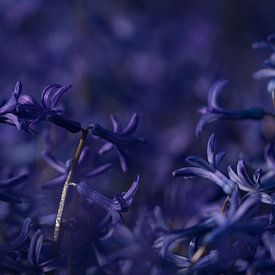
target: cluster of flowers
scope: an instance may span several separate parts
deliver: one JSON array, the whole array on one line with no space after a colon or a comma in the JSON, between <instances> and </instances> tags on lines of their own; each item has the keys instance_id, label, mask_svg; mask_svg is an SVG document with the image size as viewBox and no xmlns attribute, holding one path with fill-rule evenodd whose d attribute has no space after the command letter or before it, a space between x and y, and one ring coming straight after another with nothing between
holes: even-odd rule
<instances>
[{"instance_id":1,"label":"cluster of flowers","mask_svg":"<svg viewBox=\"0 0 275 275\"><path fill-rule=\"evenodd\" d=\"M91 170L89 166L90 148L85 144L88 138L99 139L104 143L97 154L101 155L115 150L124 173L128 170L131 146L146 143L145 139L134 136L138 123L138 116L134 113L127 126L123 128L115 116L111 115L112 131L92 122L85 128L78 122L66 118L58 101L72 86L49 85L42 93L40 103L31 97L23 94L21 82L17 82L12 96L0 107L0 121L36 135L39 122L47 121L65 129L71 133L82 133L81 139L74 156L65 162L58 160L50 150L43 151L42 155L45 161L60 174L42 186L46 188L63 187L57 212L36 219L26 216L10 243L0 244L0 269L2 273L37 274L47 273L68 274L139 274L216 274L271 274L275 267L275 219L274 215L275 196L275 157L272 142L265 147L265 164L251 172L248 165L241 158L238 162L236 170L229 165L227 173L218 167L226 153L216 151L216 139L214 133L210 136L207 146L207 160L196 156L190 156L186 160L189 166L173 171L173 177L206 179L220 187L214 202L215 209L205 207L206 213L200 221L194 225L175 229L163 216L161 207L154 205L151 210L141 208L136 214L133 226L129 226L123 221L128 217L124 214L132 204L139 187L140 177L136 177L128 190L109 197L96 190L89 180L107 171L112 163L102 164ZM208 106L201 109L202 116L197 127L197 134L200 135L205 124L216 120L261 119L267 116L275 117L275 114L258 107L242 110L231 110L222 108L217 102L217 97L227 81L221 81L214 84L209 93ZM28 188L28 173L24 169L16 174L12 174L0 182L0 200L12 205L20 204L21 200L17 193L18 186L23 185ZM269 78L268 89L274 98L274 79L275 73L274 52L255 75L256 78ZM269 37L266 43L259 43L255 46L267 46L275 50L273 37ZM67 207L71 206L72 218L66 219L63 214ZM28 215L27 209L23 214Z\"/></svg>"}]
</instances>

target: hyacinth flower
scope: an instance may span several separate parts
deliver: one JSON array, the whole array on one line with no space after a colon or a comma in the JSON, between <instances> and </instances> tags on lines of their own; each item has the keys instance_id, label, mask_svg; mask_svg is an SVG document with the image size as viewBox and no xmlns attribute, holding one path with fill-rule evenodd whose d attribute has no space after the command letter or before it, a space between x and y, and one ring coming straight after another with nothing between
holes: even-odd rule
<instances>
[{"instance_id":1,"label":"hyacinth flower","mask_svg":"<svg viewBox=\"0 0 275 275\"><path fill-rule=\"evenodd\" d=\"M111 199L93 189L90 185L85 182L81 182L78 184L76 186L78 193L82 195L86 200L89 203L97 205L108 212L112 219L113 224L120 222L121 218L120 212L126 212L132 203L135 195L138 189L141 177L137 176L130 187L127 192L123 192L120 194L115 196Z\"/></svg>"},{"instance_id":2,"label":"hyacinth flower","mask_svg":"<svg viewBox=\"0 0 275 275\"><path fill-rule=\"evenodd\" d=\"M273 51L272 52L268 59L266 59L263 63L263 68L254 73L253 77L257 80L264 79L269 79L268 83L267 84L267 91L271 94L274 107L275 105L275 35L270 35L265 42L262 42L254 43L253 46L254 49L263 48L269 48Z\"/></svg>"},{"instance_id":3,"label":"hyacinth flower","mask_svg":"<svg viewBox=\"0 0 275 275\"><path fill-rule=\"evenodd\" d=\"M260 197L261 202L268 204L275 205L275 199L271 196L275 191L275 181L274 177L270 176L263 178L262 171L259 169L255 170L252 179L248 174L243 160L239 160L237 166L237 173L230 167L228 167L228 171L230 179L235 182L238 186L241 191L247 192L247 196L258 194Z\"/></svg>"},{"instance_id":4,"label":"hyacinth flower","mask_svg":"<svg viewBox=\"0 0 275 275\"><path fill-rule=\"evenodd\" d=\"M75 173L73 181L76 183L88 181L88 180L101 174L108 170L112 165L109 163L104 164L92 169L88 165L90 157L90 149L86 146L81 153L80 158L78 162L78 168ZM71 168L71 160L67 160L65 163L56 159L50 152L46 151L42 152L43 159L55 170L61 174L61 175L49 181L42 186L46 188L49 187L58 186L63 185L65 181Z\"/></svg>"},{"instance_id":5,"label":"hyacinth flower","mask_svg":"<svg viewBox=\"0 0 275 275\"><path fill-rule=\"evenodd\" d=\"M213 122L217 120L242 120L246 119L257 120L262 120L266 116L274 116L273 114L266 112L263 108L259 107L255 107L243 110L231 110L220 107L217 101L218 97L220 93L224 87L229 81L218 81L211 87L208 96L208 106L200 109L199 111L202 115L197 125L196 130L196 135L199 136L203 130L204 126L209 123Z\"/></svg>"},{"instance_id":6,"label":"hyacinth flower","mask_svg":"<svg viewBox=\"0 0 275 275\"><path fill-rule=\"evenodd\" d=\"M38 273L42 273L51 271L56 270L63 264L64 264L64 258L63 256L55 257L50 256L45 253L44 253L43 249L45 246L43 243L43 235L40 229L38 229L32 236L31 238L30 245L28 249L28 254L27 256L28 264L26 267L27 270Z\"/></svg>"},{"instance_id":7,"label":"hyacinth flower","mask_svg":"<svg viewBox=\"0 0 275 275\"><path fill-rule=\"evenodd\" d=\"M33 271L40 272L47 272L56 269L62 261L62 258L54 258L46 261L47 255L42 255L43 241L43 236L41 230L37 230L34 234L31 234L32 224L31 218L26 218L23 223L21 231L14 241L9 245L4 245L0 246L0 270L5 271L10 271L12 270L20 272L29 272Z\"/></svg>"},{"instance_id":8,"label":"hyacinth flower","mask_svg":"<svg viewBox=\"0 0 275 275\"><path fill-rule=\"evenodd\" d=\"M162 236L155 240L154 244L154 248L158 251L161 256L164 257L171 252L168 250L175 246L180 242L187 240L191 240L205 234L213 229L217 225L213 219L208 219L197 224L193 226L186 228L173 230L168 227L164 221L159 208L157 207L155 210L155 231Z\"/></svg>"},{"instance_id":9,"label":"hyacinth flower","mask_svg":"<svg viewBox=\"0 0 275 275\"><path fill-rule=\"evenodd\" d=\"M193 166L178 169L173 172L173 177L182 177L185 179L190 179L198 177L207 179L221 187L226 194L231 194L234 188L235 184L227 177L217 169L220 162L223 158L225 154L224 152L217 153L215 152L216 142L215 136L213 133L208 140L207 149L207 161L199 157L195 156L191 156L186 158L186 162Z\"/></svg>"},{"instance_id":10,"label":"hyacinth flower","mask_svg":"<svg viewBox=\"0 0 275 275\"><path fill-rule=\"evenodd\" d=\"M28 176L28 172L24 171L23 171L16 175L3 180L0 180L0 201L3 201L11 203L20 203L21 201L19 197L12 191L12 188L16 186L21 184L27 180Z\"/></svg>"},{"instance_id":11,"label":"hyacinth flower","mask_svg":"<svg viewBox=\"0 0 275 275\"><path fill-rule=\"evenodd\" d=\"M220 240L227 238L231 236L237 236L243 233L247 235L252 234L260 234L264 229L268 222L268 219L251 219L252 215L255 213L258 208L259 204L259 197L256 195L249 197L240 204L239 203L239 194L236 188L230 197L230 206L225 216L221 212L212 214L212 218L214 219L218 226L204 236L201 242L201 246L192 257L192 261L195 262L209 249L216 247L219 243Z\"/></svg>"},{"instance_id":12,"label":"hyacinth flower","mask_svg":"<svg viewBox=\"0 0 275 275\"><path fill-rule=\"evenodd\" d=\"M120 163L121 168L125 173L128 169L129 163L129 155L128 148L133 145L147 142L143 138L137 137L132 137L138 125L138 116L135 112L130 119L128 124L125 128L121 129L120 123L114 115L111 115L111 119L113 130L114 131L110 131L102 127L98 124L93 124L89 125L89 127L91 134L100 138L105 141L105 144L100 148L99 153L101 155L105 153L109 152L114 149L118 156Z\"/></svg>"},{"instance_id":13,"label":"hyacinth flower","mask_svg":"<svg viewBox=\"0 0 275 275\"><path fill-rule=\"evenodd\" d=\"M53 84L45 88L42 93L41 98L41 104L36 101L28 95L20 95L16 109L17 110L12 113L17 116L23 130L33 132L32 126L40 121L49 121L55 124L60 127L62 127L73 133L81 131L81 124L78 122L70 120L62 116L63 110L58 107L59 101L63 94L71 88L71 86L62 86L57 84Z\"/></svg>"}]
</instances>

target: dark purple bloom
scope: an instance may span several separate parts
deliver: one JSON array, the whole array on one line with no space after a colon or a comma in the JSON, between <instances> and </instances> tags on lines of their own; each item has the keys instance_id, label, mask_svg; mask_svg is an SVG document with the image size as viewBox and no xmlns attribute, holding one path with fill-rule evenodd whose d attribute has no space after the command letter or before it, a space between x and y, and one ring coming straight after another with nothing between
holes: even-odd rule
<instances>
[{"instance_id":1,"label":"dark purple bloom","mask_svg":"<svg viewBox=\"0 0 275 275\"><path fill-rule=\"evenodd\" d=\"M103 173L109 169L111 165L110 163L104 164L92 169L89 166L90 151L88 147L85 147L82 152L78 164L78 168L74 177L74 182L77 183L86 181ZM50 152L44 151L42 155L45 161L54 169L62 175L51 180L42 186L46 187L58 186L64 183L70 170L71 160L67 160L65 163L56 159Z\"/></svg>"},{"instance_id":2,"label":"dark purple bloom","mask_svg":"<svg viewBox=\"0 0 275 275\"><path fill-rule=\"evenodd\" d=\"M53 258L51 255L50 258L46 256L47 259L45 259L45 255L43 255L43 235L40 229L39 229L32 235L30 245L28 251L28 262L30 265L32 270L34 270L37 272L47 272L58 269L61 265L61 262L63 265L64 257L57 257Z\"/></svg>"},{"instance_id":3,"label":"dark purple bloom","mask_svg":"<svg viewBox=\"0 0 275 275\"><path fill-rule=\"evenodd\" d=\"M29 96L27 95L21 95L18 101L19 104L15 113L14 114L18 117L20 122L23 129L27 131L32 131L31 126L40 121L50 121L55 124L59 126L64 128L73 133L79 132L81 129L81 124L78 122L70 120L62 116L63 110L57 107L60 99L63 94L71 88L71 86L62 86L57 84L53 84L45 88L42 93L41 98L41 104L40 104Z\"/></svg>"},{"instance_id":4,"label":"dark purple bloom","mask_svg":"<svg viewBox=\"0 0 275 275\"><path fill-rule=\"evenodd\" d=\"M128 210L129 207L132 203L139 186L140 178L138 175L127 192L123 192L120 194L115 196L111 199L100 193L94 190L88 183L82 182L77 185L77 191L90 203L95 204L104 209L110 214L114 223L120 222L120 212L124 212Z\"/></svg>"},{"instance_id":5,"label":"dark purple bloom","mask_svg":"<svg viewBox=\"0 0 275 275\"><path fill-rule=\"evenodd\" d=\"M185 161L189 164L193 166L187 167L175 170L173 174L174 177L183 177L184 179L188 179L196 177L205 178L216 184L221 187L226 194L230 194L232 192L235 185L232 181L217 169L219 162L221 161L225 154L224 152L218 153L215 152L215 136L213 133L208 140L207 151L207 161L199 157L193 156L188 157Z\"/></svg>"},{"instance_id":6,"label":"dark purple bloom","mask_svg":"<svg viewBox=\"0 0 275 275\"><path fill-rule=\"evenodd\" d=\"M199 121L197 126L196 131L197 136L199 136L204 128L205 124L213 122L217 120L234 120L245 119L260 120L264 118L264 116L268 115L262 107L256 107L244 110L233 110L225 109L219 106L217 99L219 94L227 83L227 81L218 81L211 87L208 96L208 106L200 109L199 112L203 115Z\"/></svg>"},{"instance_id":7,"label":"dark purple bloom","mask_svg":"<svg viewBox=\"0 0 275 275\"><path fill-rule=\"evenodd\" d=\"M137 137L132 136L136 129L138 125L138 116L135 112L130 119L128 125L124 128L122 130L120 124L115 116L111 114L111 120L113 128L113 131L110 131L102 127L98 124L92 124L89 126L92 135L97 136L104 140L106 143L99 149L99 154L103 154L115 149L118 155L120 162L121 168L125 173L128 169L129 159L129 155L128 148L133 145L147 142L143 138Z\"/></svg>"}]
</instances>

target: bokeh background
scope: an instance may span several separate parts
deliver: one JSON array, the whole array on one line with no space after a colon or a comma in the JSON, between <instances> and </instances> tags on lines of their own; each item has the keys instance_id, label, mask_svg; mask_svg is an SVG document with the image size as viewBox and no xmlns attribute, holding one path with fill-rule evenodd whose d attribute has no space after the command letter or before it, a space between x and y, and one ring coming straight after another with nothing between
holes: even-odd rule
<instances>
[{"instance_id":1,"label":"bokeh background","mask_svg":"<svg viewBox=\"0 0 275 275\"><path fill-rule=\"evenodd\" d=\"M142 184L132 211L140 211L140 206L153 207L158 204L166 211L165 215L180 223L192 222L192 217L196 216L196 205L210 199L213 187L204 183L188 183L173 179L170 173L175 169L183 166L185 157L191 154L204 156L207 139L212 132L217 133L218 147L228 153L225 164L235 165L240 154L244 154L248 161L263 159L263 145L274 136L275 131L267 119L260 123L244 122L233 123L219 122L208 126L199 141L195 136L195 128L199 118L198 109L206 104L208 90L213 82L220 79L229 79L230 83L221 97L221 104L230 108L240 109L260 104L271 110L272 105L264 83L254 81L252 75L261 65L264 57L268 56L268 51L252 50L251 43L263 40L275 30L274 10L275 4L273 0L259 1L254 0L232 1L133 0L125 1L97 0L93 1L75 0L46 1L38 0L1 0L0 5L0 82L1 99L8 98L17 79L22 81L24 91L39 99L41 92L45 86L54 83L66 85L73 84L73 88L64 98L67 116L86 124L96 121L107 127L111 127L109 117L111 113L116 114L125 125L132 112L137 112L140 116L139 134L148 140L148 144L140 147L133 152L130 171L124 174L120 171L119 164L115 156L108 157L115 163L111 171L94 179L94 184L110 193L125 190L135 175L141 174ZM38 189L44 181L53 177L55 173L41 160L40 153L46 146L48 137L44 132L36 138L7 126L1 126L0 142L1 164L7 163L13 166L30 165ZM78 137L67 134L53 126L50 130L51 149L63 160L70 157ZM90 140L90 144L96 160L98 142ZM58 197L59 191L51 191ZM52 212L57 206L53 204Z\"/></svg>"}]
</instances>

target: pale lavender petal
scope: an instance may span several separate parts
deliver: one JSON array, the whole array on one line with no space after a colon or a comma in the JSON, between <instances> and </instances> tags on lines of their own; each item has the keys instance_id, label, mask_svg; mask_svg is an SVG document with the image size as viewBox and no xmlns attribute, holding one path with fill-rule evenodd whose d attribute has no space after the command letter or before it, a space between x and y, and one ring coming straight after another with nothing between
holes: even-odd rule
<instances>
[{"instance_id":1,"label":"pale lavender petal","mask_svg":"<svg viewBox=\"0 0 275 275\"><path fill-rule=\"evenodd\" d=\"M262 69L258 71L253 74L253 77L257 80L265 78L270 78L275 77L275 70L270 68L265 68L263 69Z\"/></svg>"},{"instance_id":2,"label":"pale lavender petal","mask_svg":"<svg viewBox=\"0 0 275 275\"><path fill-rule=\"evenodd\" d=\"M66 179L66 175L62 175L62 176L57 177L47 182L42 185L42 188L49 188L57 186L64 184L64 183Z\"/></svg>"},{"instance_id":3,"label":"pale lavender petal","mask_svg":"<svg viewBox=\"0 0 275 275\"><path fill-rule=\"evenodd\" d=\"M106 143L100 148L98 153L100 154L98 155L102 155L106 153L111 151L114 147L115 146L111 143L108 142Z\"/></svg>"},{"instance_id":4,"label":"pale lavender petal","mask_svg":"<svg viewBox=\"0 0 275 275\"><path fill-rule=\"evenodd\" d=\"M216 135L212 134L209 139L208 141L207 148L207 156L208 162L215 166L215 142L216 144L215 136Z\"/></svg>"},{"instance_id":5,"label":"pale lavender petal","mask_svg":"<svg viewBox=\"0 0 275 275\"><path fill-rule=\"evenodd\" d=\"M135 195L139 187L140 181L140 176L138 175L135 179L131 186L127 192L123 193L123 198L127 203L129 205L132 203L133 199L133 198Z\"/></svg>"},{"instance_id":6,"label":"pale lavender petal","mask_svg":"<svg viewBox=\"0 0 275 275\"><path fill-rule=\"evenodd\" d=\"M219 94L222 90L224 87L228 82L229 81L225 80L223 81L218 81L211 86L208 96L208 106L212 106L211 107L216 109L220 109L219 104L218 106L217 98Z\"/></svg>"},{"instance_id":7,"label":"pale lavender petal","mask_svg":"<svg viewBox=\"0 0 275 275\"><path fill-rule=\"evenodd\" d=\"M139 120L139 118L137 114L138 113L134 113L131 117L129 121L127 126L125 127L121 133L123 135L132 135L135 131L137 128Z\"/></svg>"},{"instance_id":8,"label":"pale lavender petal","mask_svg":"<svg viewBox=\"0 0 275 275\"><path fill-rule=\"evenodd\" d=\"M110 118L112 124L113 130L114 133L118 133L119 129L119 123L117 117L114 115L112 114L111 113Z\"/></svg>"},{"instance_id":9,"label":"pale lavender petal","mask_svg":"<svg viewBox=\"0 0 275 275\"><path fill-rule=\"evenodd\" d=\"M102 165L98 167L97 167L89 172L85 172L83 177L85 178L89 178L97 176L103 173L109 169L111 167L111 163L107 163L107 164Z\"/></svg>"},{"instance_id":10,"label":"pale lavender petal","mask_svg":"<svg viewBox=\"0 0 275 275\"><path fill-rule=\"evenodd\" d=\"M43 236L41 230L37 230L34 234L31 239L31 243L28 252L28 261L30 264L35 266L36 265L39 263L40 253L42 248L43 240Z\"/></svg>"}]
</instances>

